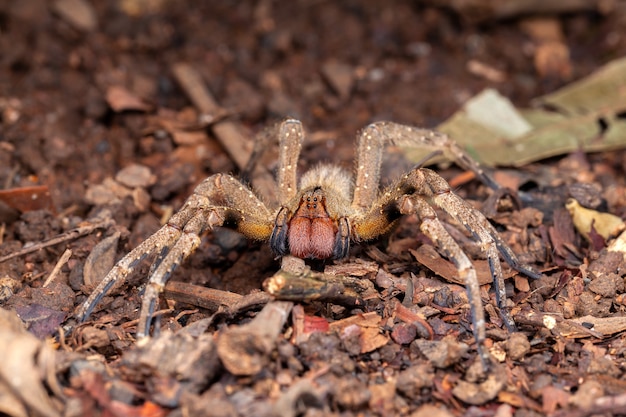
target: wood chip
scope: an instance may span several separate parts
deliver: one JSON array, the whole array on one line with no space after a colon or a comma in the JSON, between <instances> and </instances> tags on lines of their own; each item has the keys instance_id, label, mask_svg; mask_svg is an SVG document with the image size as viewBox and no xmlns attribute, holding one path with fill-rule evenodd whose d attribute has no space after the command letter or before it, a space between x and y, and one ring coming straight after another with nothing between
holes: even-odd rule
<instances>
[{"instance_id":1,"label":"wood chip","mask_svg":"<svg viewBox=\"0 0 626 417\"><path fill-rule=\"evenodd\" d=\"M91 32L97 29L98 25L97 15L92 5L88 2L84 0L58 0L53 3L52 8L61 18L77 29L84 32Z\"/></svg>"}]
</instances>

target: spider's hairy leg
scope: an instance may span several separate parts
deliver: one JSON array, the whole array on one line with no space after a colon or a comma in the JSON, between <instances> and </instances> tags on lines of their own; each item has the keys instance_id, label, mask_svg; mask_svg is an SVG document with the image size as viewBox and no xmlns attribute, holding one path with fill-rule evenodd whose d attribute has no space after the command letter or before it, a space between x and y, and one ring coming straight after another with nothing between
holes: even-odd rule
<instances>
[{"instance_id":1,"label":"spider's hairy leg","mask_svg":"<svg viewBox=\"0 0 626 417\"><path fill-rule=\"evenodd\" d=\"M355 165L355 183L352 204L353 209L363 211L367 210L374 202L378 196L380 174L383 152L387 139L378 123L373 123L364 128L358 135Z\"/></svg>"},{"instance_id":2,"label":"spider's hairy leg","mask_svg":"<svg viewBox=\"0 0 626 417\"><path fill-rule=\"evenodd\" d=\"M515 329L515 324L506 306L506 293L499 256L499 251L514 269L533 278L540 276L528 266L521 263L515 254L502 239L494 228L484 215L451 191L447 182L435 172L428 169L413 170L405 179L407 184L420 182L428 186L428 191L434 204L441 208L464 225L467 229L481 245L487 257L495 289L497 304L502 318L506 326L511 330Z\"/></svg>"},{"instance_id":3,"label":"spider's hairy leg","mask_svg":"<svg viewBox=\"0 0 626 417\"><path fill-rule=\"evenodd\" d=\"M476 341L476 347L484 369L488 368L489 358L484 346L486 335L486 329L485 316L481 300L479 283L474 266L458 244L446 230L438 218L434 210L423 197L418 194L402 195L398 201L398 207L402 214L416 214L420 223L420 230L435 243L438 249L449 259L453 262L461 278L465 284L470 306L474 337Z\"/></svg>"},{"instance_id":4,"label":"spider's hairy leg","mask_svg":"<svg viewBox=\"0 0 626 417\"><path fill-rule=\"evenodd\" d=\"M173 270L191 253L196 249L200 242L200 235L206 230L216 226L227 225L231 226L251 239L267 240L272 230L272 215L262 202L246 187L234 178L227 175L217 174L206 179L199 184L180 210L158 231L120 260L103 279L98 286L76 312L77 318L82 321L88 318L96 305L115 283L125 280L137 267L143 258L157 256L151 268L150 281L144 298L140 320L142 325L138 329L138 335L147 334L155 302Z\"/></svg>"},{"instance_id":5,"label":"spider's hairy leg","mask_svg":"<svg viewBox=\"0 0 626 417\"><path fill-rule=\"evenodd\" d=\"M163 290L165 285L171 274L178 265L192 253L197 249L201 242L200 236L206 224L205 212L201 209L187 222L181 232L179 237L167 251L159 256L152 268L151 274L142 299L142 304L140 316L137 328L136 335L139 339L149 334L150 326L160 294Z\"/></svg>"},{"instance_id":6,"label":"spider's hairy leg","mask_svg":"<svg viewBox=\"0 0 626 417\"><path fill-rule=\"evenodd\" d=\"M92 292L87 299L76 311L75 315L79 321L84 321L90 316L93 310L100 301L114 285L123 283L142 260L157 253L167 252L167 247L174 243L179 237L181 232L180 229L172 224L168 223L117 262Z\"/></svg>"},{"instance_id":7,"label":"spider's hairy leg","mask_svg":"<svg viewBox=\"0 0 626 417\"><path fill-rule=\"evenodd\" d=\"M284 120L278 127L279 151L279 162L277 176L278 194L279 204L284 205L294 198L298 190L297 183L297 166L304 136L302 125L300 121L293 119Z\"/></svg>"},{"instance_id":8,"label":"spider's hairy leg","mask_svg":"<svg viewBox=\"0 0 626 417\"><path fill-rule=\"evenodd\" d=\"M449 158L462 168L473 172L479 180L489 187L495 190L501 189L501 186L494 180L492 176L488 173L452 139L447 135L442 132L389 122L374 122L369 128L378 130L384 141L394 145L418 147L437 151L441 151Z\"/></svg>"}]
</instances>

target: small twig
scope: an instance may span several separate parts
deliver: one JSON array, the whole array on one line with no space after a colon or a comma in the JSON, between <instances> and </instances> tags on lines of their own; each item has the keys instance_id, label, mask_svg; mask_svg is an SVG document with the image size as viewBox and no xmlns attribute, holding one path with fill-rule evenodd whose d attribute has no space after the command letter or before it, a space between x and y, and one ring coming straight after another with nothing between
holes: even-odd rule
<instances>
[{"instance_id":1,"label":"small twig","mask_svg":"<svg viewBox=\"0 0 626 417\"><path fill-rule=\"evenodd\" d=\"M177 63L172 68L173 74L179 84L194 105L201 114L215 115L221 113L221 109L206 86L200 74L190 65L183 63ZM227 118L211 125L212 132L237 166L241 171L245 171L252 154L252 143L242 132L240 124ZM255 189L271 200L275 199L276 194L275 185L272 174L265 167L257 166L252 181Z\"/></svg>"},{"instance_id":2,"label":"small twig","mask_svg":"<svg viewBox=\"0 0 626 417\"><path fill-rule=\"evenodd\" d=\"M57 262L55 266L46 280L43 284L43 287L47 287L58 275L63 265L67 263L70 258L72 254L71 249L66 249Z\"/></svg>"},{"instance_id":3,"label":"small twig","mask_svg":"<svg viewBox=\"0 0 626 417\"><path fill-rule=\"evenodd\" d=\"M185 310L181 311L174 319L175 322L177 322L184 317L190 315L194 314L199 312L199 309L195 308L197 309Z\"/></svg>"},{"instance_id":4,"label":"small twig","mask_svg":"<svg viewBox=\"0 0 626 417\"><path fill-rule=\"evenodd\" d=\"M362 280L338 275L333 275L310 271L304 274L297 274L281 269L275 274L263 283L264 290L278 299L296 301L317 301L330 302L349 306L364 305L364 300L357 290L364 290L368 288L360 286Z\"/></svg>"},{"instance_id":5,"label":"small twig","mask_svg":"<svg viewBox=\"0 0 626 417\"><path fill-rule=\"evenodd\" d=\"M176 281L169 281L164 288L164 297L206 309L212 312L222 311L226 314L235 314L240 311L247 310L264 305L272 299L271 295L261 292L256 292L244 296L239 294Z\"/></svg>"},{"instance_id":6,"label":"small twig","mask_svg":"<svg viewBox=\"0 0 626 417\"><path fill-rule=\"evenodd\" d=\"M167 308L159 310L158 310L153 313L152 316L154 318L160 317L169 314L170 314L175 310L172 308ZM140 319L134 319L123 323L120 327L121 327L126 330L130 329L137 325L138 324Z\"/></svg>"},{"instance_id":7,"label":"small twig","mask_svg":"<svg viewBox=\"0 0 626 417\"><path fill-rule=\"evenodd\" d=\"M197 109L202 114L212 114L219 113L220 107L207 89L199 73L190 65L183 63L178 63L172 67L172 71L177 81ZM243 169L246 165L251 155L251 149L247 140L240 132L236 123L231 121L226 120L212 126L212 129L219 141L226 150L239 169Z\"/></svg>"},{"instance_id":8,"label":"small twig","mask_svg":"<svg viewBox=\"0 0 626 417\"><path fill-rule=\"evenodd\" d=\"M7 255L0 257L0 263L4 262L11 259L35 252L39 250L78 238L88 234L97 229L107 228L115 224L115 220L107 218L97 223L92 223L76 228L52 238L32 245Z\"/></svg>"}]
</instances>

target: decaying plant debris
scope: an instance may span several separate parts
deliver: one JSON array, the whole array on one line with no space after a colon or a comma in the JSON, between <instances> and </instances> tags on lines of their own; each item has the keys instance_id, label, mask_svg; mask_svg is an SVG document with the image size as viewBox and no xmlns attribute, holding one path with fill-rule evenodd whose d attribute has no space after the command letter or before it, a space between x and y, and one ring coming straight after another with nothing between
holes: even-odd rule
<instances>
[{"instance_id":1,"label":"decaying plant debris","mask_svg":"<svg viewBox=\"0 0 626 417\"><path fill-rule=\"evenodd\" d=\"M222 228L204 236L196 253L175 271L156 310L161 332L140 341L135 336L143 283L151 268L145 264L131 281L112 290L87 323L78 323L72 315L113 263L160 227L204 178L219 171L239 174L271 199L276 155L266 151L252 172L253 136L264 140L263 127L287 116L301 118L312 134L302 149L301 171L322 160L351 166L354 132L376 119L429 127L439 124L486 88L494 88L522 109L626 53L624 2L616 1L563 14L558 9L539 16L530 10L504 17L499 9L460 17L452 8L412 2L240 2L238 6L191 2L108 2L28 0L0 3L0 185L0 351L0 414L15 416L273 416L382 415L581 416L626 414L626 295L625 280L626 154L621 150L591 155L578 150L517 168L495 167L491 173L505 189L495 193L456 167L435 167L460 195L488 217L506 243L544 276L536 281L504 268L509 307L518 329L508 333L495 306L488 263L480 247L443 213L444 226L476 265L487 321L487 347L495 365L485 375L477 358L466 291L453 266L418 229L415 218L408 217L385 238L353 250L344 262L311 263L294 276L286 276L269 249ZM591 145L624 121L617 98L608 119L581 120L590 112L567 113L592 131ZM390 149L382 170L388 183L412 167L400 149ZM284 283L297 278L312 295L279 302L269 292L294 290Z\"/></svg>"}]
</instances>

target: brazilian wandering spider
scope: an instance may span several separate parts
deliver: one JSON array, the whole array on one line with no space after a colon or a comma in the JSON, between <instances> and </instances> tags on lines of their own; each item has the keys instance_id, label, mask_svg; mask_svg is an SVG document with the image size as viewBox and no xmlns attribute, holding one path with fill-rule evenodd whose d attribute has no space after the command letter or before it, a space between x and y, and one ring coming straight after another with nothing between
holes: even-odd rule
<instances>
[{"instance_id":1,"label":"brazilian wandering spider","mask_svg":"<svg viewBox=\"0 0 626 417\"><path fill-rule=\"evenodd\" d=\"M432 170L418 167L411 170L384 191L379 190L380 168L384 149L388 145L409 145L430 148L446 153L462 167L473 171L482 181L496 189L497 185L467 154L445 135L434 131L386 122L376 122L364 128L358 136L355 170L356 177L336 165L319 165L305 173L297 183L297 164L304 135L300 121L289 119L278 126L279 162L277 175L278 207L268 207L245 185L230 175L216 173L199 184L180 210L159 230L118 262L76 312L78 318L84 321L113 285L133 272L141 260L149 256L156 257L143 298L137 336L148 335L159 295L173 270L199 246L201 235L208 229L225 225L233 228L250 239L268 242L276 256L292 255L301 258L326 259L341 259L348 255L350 244L370 241L388 232L401 216L413 214L419 219L420 229L456 267L460 276L466 284L472 318L473 330L481 360L485 363L487 356L482 346L486 338L485 319L476 272L468 257L439 221L433 206L439 207L463 224L480 244L488 260L500 313L508 328L513 329L515 324L505 306L506 296L499 254L516 270L532 278L541 276L522 263L484 216L452 191L446 181Z\"/></svg>"}]
</instances>

